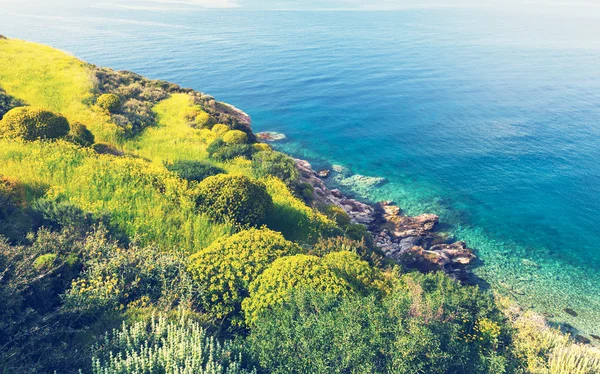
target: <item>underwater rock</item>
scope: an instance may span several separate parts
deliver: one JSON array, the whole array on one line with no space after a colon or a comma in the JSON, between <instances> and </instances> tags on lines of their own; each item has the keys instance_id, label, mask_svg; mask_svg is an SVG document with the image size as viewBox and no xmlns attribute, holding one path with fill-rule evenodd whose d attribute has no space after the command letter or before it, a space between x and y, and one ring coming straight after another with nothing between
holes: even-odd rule
<instances>
[{"instance_id":1,"label":"underwater rock","mask_svg":"<svg viewBox=\"0 0 600 374\"><path fill-rule=\"evenodd\" d=\"M275 132L261 132L256 134L257 139L261 140L262 141L267 141L271 142L278 141L286 139L286 137L284 134Z\"/></svg>"},{"instance_id":2,"label":"underwater rock","mask_svg":"<svg viewBox=\"0 0 600 374\"><path fill-rule=\"evenodd\" d=\"M328 177L330 174L330 170L324 169L326 170L321 170L317 172L317 176L324 179Z\"/></svg>"},{"instance_id":3,"label":"underwater rock","mask_svg":"<svg viewBox=\"0 0 600 374\"><path fill-rule=\"evenodd\" d=\"M521 263L525 266L531 267L536 269L540 269L541 267L540 265L533 261L528 259L522 259Z\"/></svg>"},{"instance_id":4,"label":"underwater rock","mask_svg":"<svg viewBox=\"0 0 600 374\"><path fill-rule=\"evenodd\" d=\"M578 315L577 311L576 313L572 308L566 308L565 307L564 312L574 317L577 317Z\"/></svg>"},{"instance_id":5,"label":"underwater rock","mask_svg":"<svg viewBox=\"0 0 600 374\"><path fill-rule=\"evenodd\" d=\"M574 339L577 343L584 344L591 344L591 340L588 338L584 336L580 335L576 335L575 334Z\"/></svg>"},{"instance_id":6,"label":"underwater rock","mask_svg":"<svg viewBox=\"0 0 600 374\"><path fill-rule=\"evenodd\" d=\"M600 341L600 336L598 336L593 334L589 335L594 339Z\"/></svg>"}]
</instances>

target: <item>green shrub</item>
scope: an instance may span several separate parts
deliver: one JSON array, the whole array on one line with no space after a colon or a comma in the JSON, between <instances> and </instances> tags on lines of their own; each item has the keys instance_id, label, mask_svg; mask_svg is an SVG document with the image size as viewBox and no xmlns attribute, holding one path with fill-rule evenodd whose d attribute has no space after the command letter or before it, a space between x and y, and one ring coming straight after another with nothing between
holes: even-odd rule
<instances>
[{"instance_id":1,"label":"green shrub","mask_svg":"<svg viewBox=\"0 0 600 374\"><path fill-rule=\"evenodd\" d=\"M256 278L249 286L250 296L243 301L242 305L245 315L247 324L251 326L261 312L282 303L289 298L291 291L296 288L307 288L337 295L346 295L352 292L352 288L344 278L338 276L335 271L323 263L319 257L305 255L298 255L280 258L274 261L272 265Z\"/></svg>"},{"instance_id":2,"label":"green shrub","mask_svg":"<svg viewBox=\"0 0 600 374\"><path fill-rule=\"evenodd\" d=\"M273 208L273 202L271 197L267 192L265 187L262 183L241 175L217 175L205 179L199 184L197 204L200 210L217 222L234 222L243 225L257 225L264 221L265 217L270 213Z\"/></svg>"},{"instance_id":3,"label":"green shrub","mask_svg":"<svg viewBox=\"0 0 600 374\"><path fill-rule=\"evenodd\" d=\"M110 113L115 113L121 108L122 104L120 97L114 94L101 94L96 101L96 105Z\"/></svg>"},{"instance_id":4,"label":"green shrub","mask_svg":"<svg viewBox=\"0 0 600 374\"><path fill-rule=\"evenodd\" d=\"M115 148L110 144L102 142L97 143L93 144L92 149L96 152L100 154L104 154L116 156L123 156L123 152L120 151Z\"/></svg>"},{"instance_id":5,"label":"green shrub","mask_svg":"<svg viewBox=\"0 0 600 374\"><path fill-rule=\"evenodd\" d=\"M333 205L329 205L321 210L327 217L335 221L339 227L343 229L352 224L351 218L350 217L343 208Z\"/></svg>"},{"instance_id":6,"label":"green shrub","mask_svg":"<svg viewBox=\"0 0 600 374\"><path fill-rule=\"evenodd\" d=\"M281 234L267 229L252 229L227 237L221 238L208 247L192 255L189 269L195 279L201 287L205 308L211 312L216 318L221 319L239 313L242 300L247 297L249 284L266 268L276 259L285 256L299 253L301 249L295 244L284 239Z\"/></svg>"},{"instance_id":7,"label":"green shrub","mask_svg":"<svg viewBox=\"0 0 600 374\"><path fill-rule=\"evenodd\" d=\"M196 106L182 108L179 113L179 116L186 121L186 122L191 123L194 121L197 116L204 112L201 107L196 105Z\"/></svg>"},{"instance_id":8,"label":"green shrub","mask_svg":"<svg viewBox=\"0 0 600 374\"><path fill-rule=\"evenodd\" d=\"M207 152L210 158L221 162L233 159L239 157L250 158L255 151L252 146L247 144L243 144L227 145L223 140L219 138L211 143L207 148Z\"/></svg>"},{"instance_id":9,"label":"green shrub","mask_svg":"<svg viewBox=\"0 0 600 374\"><path fill-rule=\"evenodd\" d=\"M202 111L196 115L193 122L195 128L210 128L213 124L214 122L212 118L207 112L203 111Z\"/></svg>"},{"instance_id":10,"label":"green shrub","mask_svg":"<svg viewBox=\"0 0 600 374\"><path fill-rule=\"evenodd\" d=\"M221 124L215 124L212 128L212 132L219 136L221 136L229 131L229 127L227 125Z\"/></svg>"},{"instance_id":11,"label":"green shrub","mask_svg":"<svg viewBox=\"0 0 600 374\"><path fill-rule=\"evenodd\" d=\"M53 139L63 137L69 133L70 127L66 118L60 115L41 109L30 107L19 107L8 111L0 122L0 134L10 138L20 138L28 141L32 141L40 139Z\"/></svg>"},{"instance_id":12,"label":"green shrub","mask_svg":"<svg viewBox=\"0 0 600 374\"><path fill-rule=\"evenodd\" d=\"M91 131L89 131L87 127L79 122L71 123L71 130L68 136L69 140L83 147L88 147L93 145L95 141L95 138Z\"/></svg>"},{"instance_id":13,"label":"green shrub","mask_svg":"<svg viewBox=\"0 0 600 374\"><path fill-rule=\"evenodd\" d=\"M170 164L166 164L166 168L170 171L174 172L181 178L190 181L200 182L208 177L225 173L225 170L222 169L207 162L202 161L184 160L179 160Z\"/></svg>"},{"instance_id":14,"label":"green shrub","mask_svg":"<svg viewBox=\"0 0 600 374\"><path fill-rule=\"evenodd\" d=\"M313 204L314 198L314 188L311 184L306 182L301 182L303 183L297 183L293 186L295 195L302 199L306 204L311 205Z\"/></svg>"},{"instance_id":15,"label":"green shrub","mask_svg":"<svg viewBox=\"0 0 600 374\"><path fill-rule=\"evenodd\" d=\"M14 178L0 175L0 220L7 219L12 212L21 207L24 207L26 203L26 192L25 187L21 182Z\"/></svg>"},{"instance_id":16,"label":"green shrub","mask_svg":"<svg viewBox=\"0 0 600 374\"><path fill-rule=\"evenodd\" d=\"M344 228L345 236L350 239L358 241L364 242L367 247L372 248L374 245L373 236L364 225L360 224L352 224Z\"/></svg>"},{"instance_id":17,"label":"green shrub","mask_svg":"<svg viewBox=\"0 0 600 374\"><path fill-rule=\"evenodd\" d=\"M237 347L229 341L221 343L215 338L209 335L201 325L182 314L176 321L170 321L164 316L153 317L148 321L135 322L131 324L124 323L121 329L116 329L106 335L103 342L93 348L92 374L126 374L181 373L232 374L255 373L255 370L247 370L243 368L242 356Z\"/></svg>"},{"instance_id":18,"label":"green shrub","mask_svg":"<svg viewBox=\"0 0 600 374\"><path fill-rule=\"evenodd\" d=\"M382 273L377 269L371 266L368 262L364 261L355 253L347 251L340 251L330 253L323 257L322 263L330 268L340 277L346 280L352 287L354 291L365 295L373 293L383 293L390 285L386 283Z\"/></svg>"},{"instance_id":19,"label":"green shrub","mask_svg":"<svg viewBox=\"0 0 600 374\"><path fill-rule=\"evenodd\" d=\"M600 352L597 348L575 344L574 344L567 347L554 350L549 361L549 374L593 374L600 373Z\"/></svg>"},{"instance_id":20,"label":"green shrub","mask_svg":"<svg viewBox=\"0 0 600 374\"><path fill-rule=\"evenodd\" d=\"M256 143L252 145L254 147L256 151L261 152L265 151L263 152L271 151L272 149L270 145L266 143Z\"/></svg>"},{"instance_id":21,"label":"green shrub","mask_svg":"<svg viewBox=\"0 0 600 374\"><path fill-rule=\"evenodd\" d=\"M38 269L52 269L57 261L57 254L53 253L49 253L47 254L41 255L35 259L34 263L32 264Z\"/></svg>"},{"instance_id":22,"label":"green shrub","mask_svg":"<svg viewBox=\"0 0 600 374\"><path fill-rule=\"evenodd\" d=\"M386 372L386 349L389 345L386 339L387 324L385 312L381 304L373 298L352 297L342 298L329 294L307 289L296 289L291 294L290 298L281 304L260 313L254 324L248 339L248 344L253 355L267 372L276 374L301 373L327 374L332 373L347 373L366 374ZM393 370L388 373L403 373Z\"/></svg>"},{"instance_id":23,"label":"green shrub","mask_svg":"<svg viewBox=\"0 0 600 374\"><path fill-rule=\"evenodd\" d=\"M230 130L223 135L223 141L228 145L242 144L246 144L248 141L248 137L246 133L242 131L238 130Z\"/></svg>"},{"instance_id":24,"label":"green shrub","mask_svg":"<svg viewBox=\"0 0 600 374\"><path fill-rule=\"evenodd\" d=\"M336 237L330 238L322 238L317 241L309 253L314 255L323 257L331 253L345 251L355 253L363 260L368 262L373 266L380 267L385 259L385 255L377 252L369 247L362 241L357 241L340 236Z\"/></svg>"},{"instance_id":25,"label":"green shrub","mask_svg":"<svg viewBox=\"0 0 600 374\"><path fill-rule=\"evenodd\" d=\"M279 178L289 186L291 186L297 182L299 174L294 161L292 158L280 152L269 151L267 152L259 152L253 155L252 160L252 168L257 177L273 176Z\"/></svg>"},{"instance_id":26,"label":"green shrub","mask_svg":"<svg viewBox=\"0 0 600 374\"><path fill-rule=\"evenodd\" d=\"M141 307L154 306L169 310L179 304L191 303L196 297L196 291L186 270L185 258L176 253L166 253L153 246L140 247L133 245L122 248L117 242L108 240L106 230L98 230L87 237L84 249L81 254L84 271L77 280L73 281L71 288L64 296L66 305L92 316L104 312L131 307Z\"/></svg>"}]
</instances>

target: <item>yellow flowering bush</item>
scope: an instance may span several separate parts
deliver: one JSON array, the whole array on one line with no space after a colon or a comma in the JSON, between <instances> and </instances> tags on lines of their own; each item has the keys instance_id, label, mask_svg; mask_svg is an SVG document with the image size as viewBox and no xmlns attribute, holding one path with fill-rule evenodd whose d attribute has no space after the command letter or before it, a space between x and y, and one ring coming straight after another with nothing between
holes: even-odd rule
<instances>
[{"instance_id":1,"label":"yellow flowering bush","mask_svg":"<svg viewBox=\"0 0 600 374\"><path fill-rule=\"evenodd\" d=\"M239 312L240 306L243 299L248 296L249 284L266 268L276 259L283 256L293 255L301 252L301 248L295 244L287 240L279 233L266 229L250 229L228 237L221 238L208 247L192 255L190 259L189 271L201 287L205 306L215 317L221 319Z\"/></svg>"},{"instance_id":2,"label":"yellow flowering bush","mask_svg":"<svg viewBox=\"0 0 600 374\"><path fill-rule=\"evenodd\" d=\"M247 324L251 325L257 319L261 312L285 302L294 288L306 288L338 295L346 295L353 292L351 285L343 278L337 275L335 271L321 261L318 257L307 255L295 255L278 259L249 285L250 296L243 301L242 308L245 314Z\"/></svg>"},{"instance_id":3,"label":"yellow flowering bush","mask_svg":"<svg viewBox=\"0 0 600 374\"><path fill-rule=\"evenodd\" d=\"M248 142L248 138L247 134L242 131L238 130L230 130L223 135L223 141L228 145L241 144L245 144Z\"/></svg>"},{"instance_id":4,"label":"yellow flowering bush","mask_svg":"<svg viewBox=\"0 0 600 374\"><path fill-rule=\"evenodd\" d=\"M97 98L96 105L109 113L114 113L119 110L122 104L120 97L114 94L103 94Z\"/></svg>"},{"instance_id":5,"label":"yellow flowering bush","mask_svg":"<svg viewBox=\"0 0 600 374\"><path fill-rule=\"evenodd\" d=\"M52 112L37 108L29 107L19 107L8 111L0 122L0 136L4 136L10 138L18 138L28 141L32 141L42 139L51 139L60 138L68 134L70 129L69 123L66 118L61 115Z\"/></svg>"},{"instance_id":6,"label":"yellow flowering bush","mask_svg":"<svg viewBox=\"0 0 600 374\"><path fill-rule=\"evenodd\" d=\"M211 131L215 134L219 136L220 136L228 132L229 131L229 127L227 125L221 124L216 124L212 127Z\"/></svg>"}]
</instances>

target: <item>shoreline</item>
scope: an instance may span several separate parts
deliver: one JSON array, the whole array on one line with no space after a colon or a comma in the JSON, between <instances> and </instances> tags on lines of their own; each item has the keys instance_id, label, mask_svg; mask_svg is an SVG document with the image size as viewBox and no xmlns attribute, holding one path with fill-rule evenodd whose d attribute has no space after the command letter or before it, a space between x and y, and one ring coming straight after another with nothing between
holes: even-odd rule
<instances>
[{"instance_id":1,"label":"shoreline","mask_svg":"<svg viewBox=\"0 0 600 374\"><path fill-rule=\"evenodd\" d=\"M300 181L308 183L315 189L315 201L326 204L338 206L348 213L353 223L363 224L373 236L375 246L381 250L386 257L408 268L423 272L442 271L463 284L476 285L489 289L496 295L507 298L515 309L520 310L519 314L529 311L536 313L550 325L571 336L574 341L600 347L600 340L591 320L581 320L577 323L568 321L556 314L557 307L546 309L544 303L536 304L530 301L542 295L529 293L527 297L512 285L503 280L503 276L483 277L481 269L488 268L484 256L490 250L473 250L466 246L468 242L456 240L452 232L442 231L444 226L437 214L404 215L401 208L391 201L368 201L358 189L362 188L371 189L388 182L385 178L364 176L356 174L342 166L316 161L318 165L332 170L314 170L310 162L302 158L296 158L293 152L282 151L293 157L300 172ZM566 312L572 318L582 318L574 312L568 300L563 300L564 306L558 307L561 313ZM540 266L524 257L519 257L518 261L528 268L540 270ZM270 143L276 143L287 138L282 134L282 139L262 139ZM481 260L474 253L483 251ZM262 133L256 133L260 139ZM478 241L473 246L481 245ZM463 239L459 234L455 237Z\"/></svg>"}]
</instances>

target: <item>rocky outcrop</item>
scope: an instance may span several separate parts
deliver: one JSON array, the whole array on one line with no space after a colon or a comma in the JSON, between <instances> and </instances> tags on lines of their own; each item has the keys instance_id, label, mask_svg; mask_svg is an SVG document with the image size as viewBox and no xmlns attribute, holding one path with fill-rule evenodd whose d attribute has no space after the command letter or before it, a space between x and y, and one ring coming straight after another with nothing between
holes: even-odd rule
<instances>
[{"instance_id":1,"label":"rocky outcrop","mask_svg":"<svg viewBox=\"0 0 600 374\"><path fill-rule=\"evenodd\" d=\"M365 225L373 235L376 245L390 258L405 266L427 272L442 270L460 280L466 279L469 274L468 266L475 258L473 251L468 248L464 242L449 242L441 235L434 230L440 218L436 215L425 214L414 217L403 215L400 208L391 202L382 202L372 206L346 196L340 191L336 189L329 189L307 161L296 159L296 163L299 170L301 182L309 183L314 189L315 200L322 204L339 206L347 212L353 222Z\"/></svg>"},{"instance_id":2,"label":"rocky outcrop","mask_svg":"<svg viewBox=\"0 0 600 374\"><path fill-rule=\"evenodd\" d=\"M316 202L326 205L335 205L341 207L349 215L353 222L362 224L368 226L372 224L375 219L375 210L370 206L357 200L345 196L342 192L337 189L330 190L312 168L309 162L304 160L296 159L296 164L300 174L300 181L311 185L314 190L314 197Z\"/></svg>"}]
</instances>

